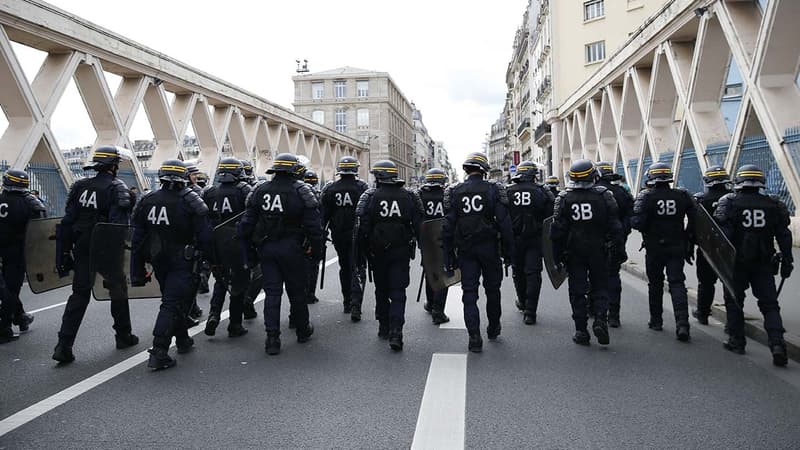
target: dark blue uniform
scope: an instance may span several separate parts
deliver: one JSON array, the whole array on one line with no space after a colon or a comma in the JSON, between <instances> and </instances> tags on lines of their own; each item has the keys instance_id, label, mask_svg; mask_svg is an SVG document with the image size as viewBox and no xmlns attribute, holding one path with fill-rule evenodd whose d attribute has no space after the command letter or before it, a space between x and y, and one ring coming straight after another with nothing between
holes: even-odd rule
<instances>
[{"instance_id":1,"label":"dark blue uniform","mask_svg":"<svg viewBox=\"0 0 800 450\"><path fill-rule=\"evenodd\" d=\"M316 295L316 287L319 275L320 259L324 257L324 255L320 255L313 257L310 255L306 255L306 281L304 294L308 303L310 304L318 302ZM307 183L309 186L318 202L320 201L321 195L319 190L313 185Z\"/></svg>"},{"instance_id":2,"label":"dark blue uniform","mask_svg":"<svg viewBox=\"0 0 800 450\"><path fill-rule=\"evenodd\" d=\"M479 297L478 290L481 275L487 300L487 313L490 338L500 331L501 304L500 290L503 274L498 236L502 242L503 258L510 263L513 244L513 235L508 208L508 198L506 188L496 182L484 180L482 174L471 174L464 182L451 186L445 191L444 200L446 215L446 221L443 227L443 245L446 260L454 255L462 277L461 283L463 291L464 319L469 333L479 333L480 325L480 315L477 303Z\"/></svg>"},{"instance_id":3,"label":"dark blue uniform","mask_svg":"<svg viewBox=\"0 0 800 450\"><path fill-rule=\"evenodd\" d=\"M631 232L631 218L633 214L634 199L628 191L623 187L607 180L601 179L597 185L607 188L612 193L617 204L619 214L619 218L623 231L623 238L622 249L624 249L627 238ZM612 267L609 267L609 280L608 284L609 300L609 307L608 316L610 321L617 322L612 326L618 326L618 322L620 317L621 297L622 286L620 275L620 265L616 264Z\"/></svg>"},{"instance_id":4,"label":"dark blue uniform","mask_svg":"<svg viewBox=\"0 0 800 450\"><path fill-rule=\"evenodd\" d=\"M215 280L210 307L213 314L221 314L226 294L230 291L230 326L242 324L244 294L250 280L250 273L244 267L244 259L235 261L217 260L219 270L215 270ZM235 233L238 222L234 218L244 212L247 197L251 191L250 186L243 181L228 183L221 183L206 190L203 195L203 199L209 209L209 214L212 227L225 223L224 227L230 227L231 233Z\"/></svg>"},{"instance_id":5,"label":"dark blue uniform","mask_svg":"<svg viewBox=\"0 0 800 450\"><path fill-rule=\"evenodd\" d=\"M608 282L609 248L613 246L619 248L622 244L623 231L616 202L612 193L601 185L581 189L571 188L561 192L555 201L554 220L551 231L556 259L565 264L569 275L568 282L570 303L577 332L586 332L588 321L586 294L594 310L595 326L604 323L608 308Z\"/></svg>"},{"instance_id":6,"label":"dark blue uniform","mask_svg":"<svg viewBox=\"0 0 800 450\"><path fill-rule=\"evenodd\" d=\"M685 190L670 188L668 183L656 183L653 187L640 192L635 201L634 212L631 221L632 227L642 232L646 254L646 271L649 289L650 327L659 330L662 325L664 276L665 270L674 309L676 325L688 327L688 301L684 270L685 258L692 253L693 237L696 206L689 193Z\"/></svg>"},{"instance_id":7,"label":"dark blue uniform","mask_svg":"<svg viewBox=\"0 0 800 450\"><path fill-rule=\"evenodd\" d=\"M21 319L25 312L19 297L21 287L25 278L25 266L24 249L26 226L31 219L42 218L46 217L46 208L34 195L28 192L5 190L0 193L0 264L2 268L0 275L0 329L10 326L12 322L19 325Z\"/></svg>"},{"instance_id":8,"label":"dark blue uniform","mask_svg":"<svg viewBox=\"0 0 800 450\"><path fill-rule=\"evenodd\" d=\"M697 302L697 315L701 317L708 317L711 313L711 309L715 295L715 285L718 279L717 275L705 257L699 246L696 255L696 274L698 279ZM706 192L694 194L693 198L697 205L701 205L707 210L709 214L714 215L720 199L732 191L724 185L716 185L709 188ZM731 300L729 291L723 288L723 296L727 305Z\"/></svg>"},{"instance_id":9,"label":"dark blue uniform","mask_svg":"<svg viewBox=\"0 0 800 450\"><path fill-rule=\"evenodd\" d=\"M404 322L406 290L409 284L410 261L415 252L414 246L424 212L419 197L399 184L389 184L379 183L377 188L367 190L359 200L356 213L358 220L358 247L367 254L373 271L376 299L375 314L382 328L388 326L390 334L394 332L401 332Z\"/></svg>"},{"instance_id":10,"label":"dark blue uniform","mask_svg":"<svg viewBox=\"0 0 800 450\"><path fill-rule=\"evenodd\" d=\"M422 203L424 218L425 221L443 218L445 216L444 209L444 194L445 186L432 184L423 186L416 192ZM443 312L445 308L449 288L445 288L436 292L431 286L427 277L425 283L426 299L429 309L439 312Z\"/></svg>"},{"instance_id":11,"label":"dark blue uniform","mask_svg":"<svg viewBox=\"0 0 800 450\"><path fill-rule=\"evenodd\" d=\"M66 304L58 340L71 348L90 300L91 291L94 281L94 271L90 264L90 255L91 233L96 223L111 223L128 225L130 213L130 197L128 189L124 182L109 172L99 172L95 177L78 180L73 184L68 195L65 215L61 222L60 247L66 250L71 249L74 260L74 275L72 287L73 292ZM114 320L114 328L118 336L130 334L131 330L130 314L126 290L111 290L111 313Z\"/></svg>"},{"instance_id":12,"label":"dark blue uniform","mask_svg":"<svg viewBox=\"0 0 800 450\"><path fill-rule=\"evenodd\" d=\"M535 323L542 281L541 273L543 269L541 244L542 238L543 221L554 213L554 198L552 192L547 188L532 181L519 181L507 188L509 200L509 208L514 236L513 259L513 279L515 286L518 300L527 315L531 317Z\"/></svg>"},{"instance_id":13,"label":"dark blue uniform","mask_svg":"<svg viewBox=\"0 0 800 450\"><path fill-rule=\"evenodd\" d=\"M153 331L153 347L167 350L174 336L180 349L190 345L185 319L195 294L194 267L197 263L196 249L206 255L211 255L211 229L208 216L208 208L199 196L190 188L172 189L164 187L145 195L138 204L133 219L133 227L131 265L131 278L133 283L143 282L145 277L145 262L151 262L162 293L161 305Z\"/></svg>"},{"instance_id":14,"label":"dark blue uniform","mask_svg":"<svg viewBox=\"0 0 800 450\"><path fill-rule=\"evenodd\" d=\"M252 192L247 202L246 210L240 225L240 239L245 246L253 245L257 250L261 268L265 294L264 319L267 333L279 333L281 300L284 284L291 304L294 324L297 329L298 338L304 338L309 331L308 308L304 295L305 271L304 242L309 242L314 254L321 253L323 237L317 199L308 185L298 180L288 173L276 173L272 180L261 184ZM250 265L255 265L254 258L250 257Z\"/></svg>"},{"instance_id":15,"label":"dark blue uniform","mask_svg":"<svg viewBox=\"0 0 800 450\"><path fill-rule=\"evenodd\" d=\"M783 336L784 330L777 297L774 275L775 242L784 256L784 264L792 264L792 235L789 229L790 217L786 206L775 197L764 195L755 190L748 190L735 191L722 197L715 212L714 217L737 250L734 280L736 285L733 294L741 306L745 299L745 291L749 287L758 301L758 306L764 317L764 327L767 333L770 346L784 346ZM744 347L744 313L740 306L726 301L727 323L730 334Z\"/></svg>"},{"instance_id":16,"label":"dark blue uniform","mask_svg":"<svg viewBox=\"0 0 800 450\"><path fill-rule=\"evenodd\" d=\"M349 312L350 305L353 300L353 287L359 292L355 300L360 306L361 298L361 286L358 281L354 282L354 270L361 265L354 260L353 249L353 234L356 218L356 207L361 196L368 188L368 184L352 175L342 175L339 180L325 185L321 193L321 210L323 226L330 230L330 236L339 259L339 276L345 312ZM363 279L365 275L361 274L359 279Z\"/></svg>"}]
</instances>

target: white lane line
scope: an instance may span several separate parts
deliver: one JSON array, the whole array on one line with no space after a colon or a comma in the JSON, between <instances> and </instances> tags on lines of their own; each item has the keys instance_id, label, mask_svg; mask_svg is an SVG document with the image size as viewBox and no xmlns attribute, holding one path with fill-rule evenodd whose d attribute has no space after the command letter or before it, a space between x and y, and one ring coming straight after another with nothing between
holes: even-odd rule
<instances>
[{"instance_id":1,"label":"white lane line","mask_svg":"<svg viewBox=\"0 0 800 450\"><path fill-rule=\"evenodd\" d=\"M28 313L33 314L44 311L62 306L66 304L68 302L65 302L67 301L55 304L41 308L35 310L29 311L28 312Z\"/></svg>"},{"instance_id":2,"label":"white lane line","mask_svg":"<svg viewBox=\"0 0 800 450\"><path fill-rule=\"evenodd\" d=\"M465 410L466 396L467 354L461 354L433 353L411 448L412 450L443 449L463 449L465 445Z\"/></svg>"},{"instance_id":3,"label":"white lane line","mask_svg":"<svg viewBox=\"0 0 800 450\"><path fill-rule=\"evenodd\" d=\"M327 261L326 260L325 266L326 268L338 262L339 258L337 257L335 257L331 259Z\"/></svg>"},{"instance_id":4,"label":"white lane line","mask_svg":"<svg viewBox=\"0 0 800 450\"><path fill-rule=\"evenodd\" d=\"M440 329L449 329L466 330L463 313L463 306L462 301L463 291L460 284L449 287L445 308L445 314L450 318L449 322L439 325Z\"/></svg>"},{"instance_id":5,"label":"white lane line","mask_svg":"<svg viewBox=\"0 0 800 450\"><path fill-rule=\"evenodd\" d=\"M33 420L100 385L148 360L150 354L145 350L119 363L69 387L47 398L0 421L0 437ZM188 331L190 336L195 336L205 329L205 321ZM228 319L230 310L225 310L221 315L221 321ZM256 304L265 298L262 292L255 300Z\"/></svg>"}]
</instances>

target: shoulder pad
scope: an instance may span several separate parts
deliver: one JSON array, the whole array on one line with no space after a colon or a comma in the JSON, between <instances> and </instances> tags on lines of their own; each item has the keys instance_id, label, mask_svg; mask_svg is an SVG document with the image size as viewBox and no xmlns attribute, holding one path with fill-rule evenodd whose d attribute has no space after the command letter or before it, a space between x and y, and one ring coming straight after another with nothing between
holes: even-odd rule
<instances>
[{"instance_id":1,"label":"shoulder pad","mask_svg":"<svg viewBox=\"0 0 800 450\"><path fill-rule=\"evenodd\" d=\"M25 194L25 199L28 206L31 210L40 212L42 211L46 211L44 204L35 196L29 192Z\"/></svg>"},{"instance_id":2,"label":"shoulder pad","mask_svg":"<svg viewBox=\"0 0 800 450\"><path fill-rule=\"evenodd\" d=\"M182 189L179 194L187 203L196 215L201 216L205 216L208 212L208 208L204 201L200 197L195 191L187 187Z\"/></svg>"},{"instance_id":3,"label":"shoulder pad","mask_svg":"<svg viewBox=\"0 0 800 450\"><path fill-rule=\"evenodd\" d=\"M306 208L315 208L319 206L319 203L314 193L309 185L305 183L298 180L293 181L293 186L303 201Z\"/></svg>"},{"instance_id":4,"label":"shoulder pad","mask_svg":"<svg viewBox=\"0 0 800 450\"><path fill-rule=\"evenodd\" d=\"M374 195L376 188L369 188L360 196L356 209L356 216L362 216L370 200Z\"/></svg>"},{"instance_id":5,"label":"shoulder pad","mask_svg":"<svg viewBox=\"0 0 800 450\"><path fill-rule=\"evenodd\" d=\"M501 204L505 205L509 205L507 190L506 186L503 184L494 180L490 180L489 182L494 185L495 185L498 191L498 198Z\"/></svg>"},{"instance_id":6,"label":"shoulder pad","mask_svg":"<svg viewBox=\"0 0 800 450\"><path fill-rule=\"evenodd\" d=\"M592 191L599 193L604 193L608 191L608 189L604 186L600 185L596 185L592 187Z\"/></svg>"},{"instance_id":7,"label":"shoulder pad","mask_svg":"<svg viewBox=\"0 0 800 450\"><path fill-rule=\"evenodd\" d=\"M128 189L127 185L126 184L122 179L118 178L114 178L112 181L112 185L116 186L114 187L118 189L120 188L120 187L126 190Z\"/></svg>"},{"instance_id":8,"label":"shoulder pad","mask_svg":"<svg viewBox=\"0 0 800 450\"><path fill-rule=\"evenodd\" d=\"M767 196L772 200L778 203L782 203L778 195L774 194L768 194Z\"/></svg>"},{"instance_id":9,"label":"shoulder pad","mask_svg":"<svg viewBox=\"0 0 800 450\"><path fill-rule=\"evenodd\" d=\"M362 192L364 192L370 189L368 184L362 180L359 179L355 181L357 181L357 185L362 189Z\"/></svg>"},{"instance_id":10,"label":"shoulder pad","mask_svg":"<svg viewBox=\"0 0 800 450\"><path fill-rule=\"evenodd\" d=\"M252 191L252 187L244 181L240 181L237 185L237 189L246 196L248 194Z\"/></svg>"},{"instance_id":11,"label":"shoulder pad","mask_svg":"<svg viewBox=\"0 0 800 450\"><path fill-rule=\"evenodd\" d=\"M127 186L124 181L118 178L114 178L112 181L112 185L116 193L118 206L123 209L127 209L131 208L130 193Z\"/></svg>"},{"instance_id":12,"label":"shoulder pad","mask_svg":"<svg viewBox=\"0 0 800 450\"><path fill-rule=\"evenodd\" d=\"M333 185L334 181L329 181L325 183L325 184L320 191L322 193L324 193L329 187Z\"/></svg>"}]
</instances>

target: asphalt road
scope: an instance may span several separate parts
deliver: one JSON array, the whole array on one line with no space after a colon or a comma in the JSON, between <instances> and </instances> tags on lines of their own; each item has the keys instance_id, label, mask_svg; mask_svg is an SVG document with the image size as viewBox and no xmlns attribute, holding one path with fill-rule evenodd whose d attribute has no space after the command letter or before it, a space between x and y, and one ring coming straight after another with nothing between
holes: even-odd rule
<instances>
[{"instance_id":1,"label":"asphalt road","mask_svg":"<svg viewBox=\"0 0 800 450\"><path fill-rule=\"evenodd\" d=\"M13 343L0 346L0 448L411 448L551 448L796 448L800 439L800 367L792 361L787 368L774 368L767 348L751 341L746 357L722 350L723 328L718 322L706 327L692 323L692 343L678 343L665 297L665 331L648 330L645 284L624 274L623 327L611 333L611 346L578 347L571 342L572 324L565 286L555 293L547 282L543 290L538 325L527 327L514 307L511 278L503 284L503 333L496 342L485 340L482 354L468 354L456 287L448 310L453 319L446 330L432 325L421 304L414 303L419 271L415 266L409 293L404 352L394 353L376 336L377 326L370 311L375 302L369 286L364 321L353 325L340 309L335 262L328 268L326 289L318 294L322 301L309 307L317 331L309 344L298 344L287 326L288 308L284 302L283 350L280 356L268 357L263 348L265 334L260 319L248 322L249 335L229 340L223 322L216 337L196 334L196 351L179 357L176 369L150 373L143 363L158 305L154 300L131 301L134 330L143 340L135 349L115 350L108 303L92 302L75 345L76 363L58 368L50 358L64 306L39 311L30 331ZM64 302L69 291L61 290L44 295L23 295L28 311ZM200 296L201 306L207 310L208 296Z\"/></svg>"}]
</instances>

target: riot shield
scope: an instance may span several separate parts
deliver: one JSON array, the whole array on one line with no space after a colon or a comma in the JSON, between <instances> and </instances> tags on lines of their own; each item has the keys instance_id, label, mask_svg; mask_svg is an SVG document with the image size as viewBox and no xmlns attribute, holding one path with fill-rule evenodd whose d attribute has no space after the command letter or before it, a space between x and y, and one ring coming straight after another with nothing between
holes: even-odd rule
<instances>
[{"instance_id":1,"label":"riot shield","mask_svg":"<svg viewBox=\"0 0 800 450\"><path fill-rule=\"evenodd\" d=\"M72 285L73 272L64 278L59 277L56 267L56 227L61 221L63 217L53 217L55 218L35 219L28 222L25 238L25 253L26 271L30 289L33 293L38 294L59 288Z\"/></svg>"},{"instance_id":2,"label":"riot shield","mask_svg":"<svg viewBox=\"0 0 800 450\"><path fill-rule=\"evenodd\" d=\"M731 293L735 292L734 285L734 269L736 257L736 250L713 218L709 213L702 205L699 205L696 217L696 235L697 243L709 264L727 289Z\"/></svg>"},{"instance_id":3,"label":"riot shield","mask_svg":"<svg viewBox=\"0 0 800 450\"><path fill-rule=\"evenodd\" d=\"M452 276L448 276L444 270L444 255L442 247L442 228L445 218L429 220L422 223L420 235L422 259L423 268L425 272L425 276L433 289L440 290L458 283L462 280L460 270L456 270Z\"/></svg>"},{"instance_id":4,"label":"riot shield","mask_svg":"<svg viewBox=\"0 0 800 450\"><path fill-rule=\"evenodd\" d=\"M542 242L542 250L545 268L549 278L554 288L557 289L562 285L567 278L568 275L566 269L557 265L555 260L553 242L550 237L552 227L554 220L554 216L551 216L543 221Z\"/></svg>"},{"instance_id":5,"label":"riot shield","mask_svg":"<svg viewBox=\"0 0 800 450\"><path fill-rule=\"evenodd\" d=\"M161 298L160 287L153 273L152 265L146 264L147 273L151 274L151 280L141 287L134 287L130 285L130 266L132 227L126 225L103 223L97 223L93 230L91 240L91 262L95 277L93 288L93 294L96 300L101 301L111 300L112 297L117 298L141 299L146 298Z\"/></svg>"}]
</instances>

